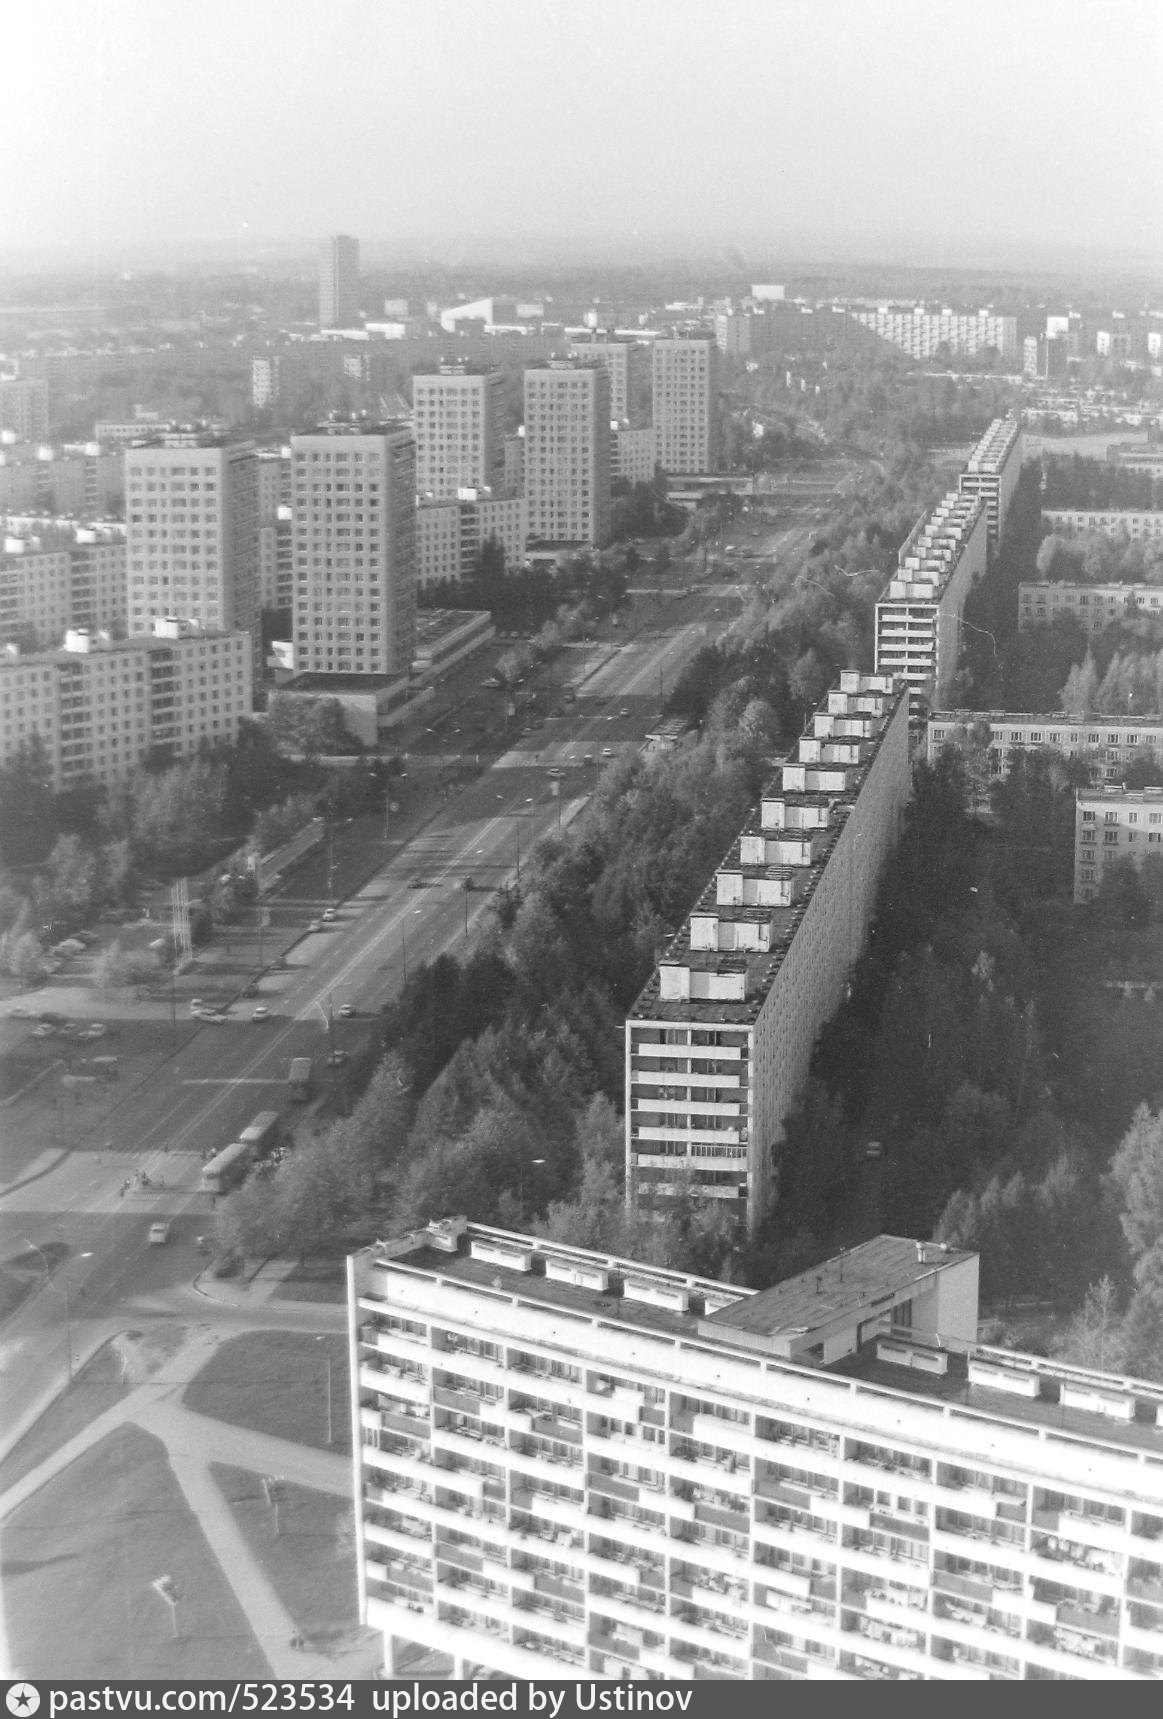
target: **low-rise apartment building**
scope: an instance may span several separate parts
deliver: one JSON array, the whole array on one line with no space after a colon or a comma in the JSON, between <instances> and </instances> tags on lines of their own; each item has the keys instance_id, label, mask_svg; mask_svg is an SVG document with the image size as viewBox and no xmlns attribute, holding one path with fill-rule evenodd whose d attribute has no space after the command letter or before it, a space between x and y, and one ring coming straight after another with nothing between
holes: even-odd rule
<instances>
[{"instance_id":1,"label":"low-rise apartment building","mask_svg":"<svg viewBox=\"0 0 1163 1719\"><path fill-rule=\"evenodd\" d=\"M1163 587L1145 584L1104 583L1100 584L1069 583L1064 581L1021 581L1018 588L1018 611L1019 631L1051 622L1061 615L1072 615L1087 632L1100 633L1107 627L1138 616L1163 614Z\"/></svg>"},{"instance_id":2,"label":"low-rise apartment building","mask_svg":"<svg viewBox=\"0 0 1163 1719\"><path fill-rule=\"evenodd\" d=\"M1093 782L1123 782L1129 764L1144 758L1163 765L1163 715L1137 717L1094 715L1078 716L1061 713L1014 713L1001 711L935 710L927 725L927 760L932 765L946 747L956 747L970 760L981 759L981 770L973 773L980 795L991 781L1005 779L1017 754L1051 750L1068 759L1086 759Z\"/></svg>"},{"instance_id":3,"label":"low-rise apartment building","mask_svg":"<svg viewBox=\"0 0 1163 1719\"><path fill-rule=\"evenodd\" d=\"M894 841L910 788L907 690L889 677L846 671L816 712L794 760L784 763L687 920L666 948L626 1022L626 1188L628 1201L643 1212L659 1210L689 1181L696 1196L716 1199L750 1231L759 1224L776 1191L782 1127L806 1080L816 1033L841 1002L846 981L866 939L879 877Z\"/></svg>"},{"instance_id":4,"label":"low-rise apartment building","mask_svg":"<svg viewBox=\"0 0 1163 1719\"><path fill-rule=\"evenodd\" d=\"M1042 519L1055 531L1068 530L1072 532L1090 531L1131 539L1163 538L1163 509L1076 509L1043 509Z\"/></svg>"},{"instance_id":5,"label":"low-rise apartment building","mask_svg":"<svg viewBox=\"0 0 1163 1719\"><path fill-rule=\"evenodd\" d=\"M69 627L124 632L127 616L125 526L117 522L80 523L76 521L11 517L0 520L0 644L18 642L26 649L51 649L59 645Z\"/></svg>"},{"instance_id":6,"label":"low-rise apartment building","mask_svg":"<svg viewBox=\"0 0 1163 1719\"><path fill-rule=\"evenodd\" d=\"M154 621L152 634L118 642L78 629L67 634L62 650L25 654L12 647L0 657L0 762L7 763L23 742L38 734L47 752L53 789L60 791L87 779L106 785L125 777L149 754L163 753L174 759L194 753L203 739L230 742L237 740L240 720L250 714L253 696L252 655L249 634L202 631L189 622L165 618Z\"/></svg>"},{"instance_id":7,"label":"low-rise apartment building","mask_svg":"<svg viewBox=\"0 0 1163 1719\"><path fill-rule=\"evenodd\" d=\"M996 418L975 447L965 467L959 474L958 487L962 495L978 496L985 502L989 524L990 550L995 550L1004 534L1007 516L1021 473L1023 454L1023 440L1020 422L1015 417Z\"/></svg>"},{"instance_id":8,"label":"low-rise apartment building","mask_svg":"<svg viewBox=\"0 0 1163 1719\"><path fill-rule=\"evenodd\" d=\"M1163 1387L976 1343L978 1256L884 1234L760 1293L450 1218L376 1244L348 1260L348 1309L360 1617L384 1635L386 1672L399 1675L417 1648L446 1654L455 1677L794 1680L1138 1680L1163 1676Z\"/></svg>"},{"instance_id":9,"label":"low-rise apartment building","mask_svg":"<svg viewBox=\"0 0 1163 1719\"><path fill-rule=\"evenodd\" d=\"M875 662L876 673L900 676L908 684L916 710L924 701L944 703L951 692L958 662L963 609L972 586L985 572L988 560L988 513L984 499L952 491L915 526L898 553L898 567L876 607Z\"/></svg>"},{"instance_id":10,"label":"low-rise apartment building","mask_svg":"<svg viewBox=\"0 0 1163 1719\"><path fill-rule=\"evenodd\" d=\"M1099 789L1077 791L1076 800L1074 900L1081 903L1092 899L1101 885L1105 869L1115 860L1130 860L1138 869L1150 855L1163 858L1163 787L1132 789L1114 785Z\"/></svg>"}]
</instances>

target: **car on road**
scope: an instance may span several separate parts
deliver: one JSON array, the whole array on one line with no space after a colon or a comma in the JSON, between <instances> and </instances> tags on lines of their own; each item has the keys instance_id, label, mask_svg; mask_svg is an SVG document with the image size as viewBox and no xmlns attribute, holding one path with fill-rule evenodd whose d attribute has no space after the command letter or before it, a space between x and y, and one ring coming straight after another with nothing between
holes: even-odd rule
<instances>
[{"instance_id":1,"label":"car on road","mask_svg":"<svg viewBox=\"0 0 1163 1719\"><path fill-rule=\"evenodd\" d=\"M614 748L607 746L602 749L602 756L605 758L611 758L615 756Z\"/></svg>"},{"instance_id":2,"label":"car on road","mask_svg":"<svg viewBox=\"0 0 1163 1719\"><path fill-rule=\"evenodd\" d=\"M547 769L547 776L552 779L562 779L565 774L564 769L554 766Z\"/></svg>"},{"instance_id":3,"label":"car on road","mask_svg":"<svg viewBox=\"0 0 1163 1719\"><path fill-rule=\"evenodd\" d=\"M494 676L490 676L482 682L482 687L490 689L500 689L502 683L498 677Z\"/></svg>"},{"instance_id":4,"label":"car on road","mask_svg":"<svg viewBox=\"0 0 1163 1719\"><path fill-rule=\"evenodd\" d=\"M340 1005L338 1012L341 1017L348 1018L353 1017L356 1011L354 1005L350 1002L345 1002Z\"/></svg>"},{"instance_id":5,"label":"car on road","mask_svg":"<svg viewBox=\"0 0 1163 1719\"><path fill-rule=\"evenodd\" d=\"M201 998L192 998L189 1003L189 1013L194 1014L199 1013L205 1005Z\"/></svg>"},{"instance_id":6,"label":"car on road","mask_svg":"<svg viewBox=\"0 0 1163 1719\"><path fill-rule=\"evenodd\" d=\"M228 1017L223 1013L210 1009L203 1009L197 1012L197 1019L208 1024L224 1024Z\"/></svg>"},{"instance_id":7,"label":"car on road","mask_svg":"<svg viewBox=\"0 0 1163 1719\"><path fill-rule=\"evenodd\" d=\"M265 1021L271 1019L271 1010L268 1006L261 1005L252 1010L252 1021L259 1022Z\"/></svg>"},{"instance_id":8,"label":"car on road","mask_svg":"<svg viewBox=\"0 0 1163 1719\"><path fill-rule=\"evenodd\" d=\"M338 1049L329 1053L327 1059L327 1065L331 1067L338 1067L343 1065L348 1059L348 1052L342 1049Z\"/></svg>"},{"instance_id":9,"label":"car on road","mask_svg":"<svg viewBox=\"0 0 1163 1719\"><path fill-rule=\"evenodd\" d=\"M164 1245L168 1242L170 1234L170 1221L161 1220L151 1224L149 1229L148 1236L149 1245L154 1246Z\"/></svg>"},{"instance_id":10,"label":"car on road","mask_svg":"<svg viewBox=\"0 0 1163 1719\"><path fill-rule=\"evenodd\" d=\"M585 754L583 761L586 766L592 766L595 762L594 754Z\"/></svg>"},{"instance_id":11,"label":"car on road","mask_svg":"<svg viewBox=\"0 0 1163 1719\"><path fill-rule=\"evenodd\" d=\"M337 911L333 908L329 907L322 913L321 918L324 923L333 923L337 918Z\"/></svg>"},{"instance_id":12,"label":"car on road","mask_svg":"<svg viewBox=\"0 0 1163 1719\"><path fill-rule=\"evenodd\" d=\"M107 1026L104 1022L92 1021L87 1024L84 1030L84 1036L91 1040L99 1039L105 1036L108 1030Z\"/></svg>"},{"instance_id":13,"label":"car on road","mask_svg":"<svg viewBox=\"0 0 1163 1719\"><path fill-rule=\"evenodd\" d=\"M629 717L631 714L629 707L622 707L619 713L620 717L624 719Z\"/></svg>"},{"instance_id":14,"label":"car on road","mask_svg":"<svg viewBox=\"0 0 1163 1719\"><path fill-rule=\"evenodd\" d=\"M321 932L323 928L322 922L316 919L308 923L307 930L308 933L314 933Z\"/></svg>"},{"instance_id":15,"label":"car on road","mask_svg":"<svg viewBox=\"0 0 1163 1719\"><path fill-rule=\"evenodd\" d=\"M43 1039L50 1037L55 1035L58 1029L52 1023L44 1022L40 1022L33 1030L32 1036Z\"/></svg>"}]
</instances>

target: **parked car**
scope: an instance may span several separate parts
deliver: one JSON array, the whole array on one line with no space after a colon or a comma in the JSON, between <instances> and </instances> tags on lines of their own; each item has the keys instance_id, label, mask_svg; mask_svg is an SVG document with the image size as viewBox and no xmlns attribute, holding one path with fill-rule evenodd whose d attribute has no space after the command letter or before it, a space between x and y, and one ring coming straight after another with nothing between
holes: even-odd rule
<instances>
[{"instance_id":1,"label":"parked car","mask_svg":"<svg viewBox=\"0 0 1163 1719\"><path fill-rule=\"evenodd\" d=\"M331 923L335 921L337 917L337 912L333 907L328 907L321 915L323 923Z\"/></svg>"},{"instance_id":2,"label":"parked car","mask_svg":"<svg viewBox=\"0 0 1163 1719\"><path fill-rule=\"evenodd\" d=\"M884 1147L882 1142L878 1140L868 1141L865 1147L865 1157L869 1159L881 1159L884 1155Z\"/></svg>"},{"instance_id":3,"label":"parked car","mask_svg":"<svg viewBox=\"0 0 1163 1719\"><path fill-rule=\"evenodd\" d=\"M624 719L629 717L631 714L629 707L622 707L620 711L620 717Z\"/></svg>"},{"instance_id":4,"label":"parked car","mask_svg":"<svg viewBox=\"0 0 1163 1719\"><path fill-rule=\"evenodd\" d=\"M167 1244L170 1234L170 1221L161 1220L151 1224L149 1229L148 1236L149 1245L154 1246Z\"/></svg>"},{"instance_id":5,"label":"parked car","mask_svg":"<svg viewBox=\"0 0 1163 1719\"><path fill-rule=\"evenodd\" d=\"M602 749L602 756L607 759L615 756L614 748L607 746Z\"/></svg>"},{"instance_id":6,"label":"parked car","mask_svg":"<svg viewBox=\"0 0 1163 1719\"><path fill-rule=\"evenodd\" d=\"M307 927L307 933L317 933L322 931L323 927L321 920L312 920Z\"/></svg>"},{"instance_id":7,"label":"parked car","mask_svg":"<svg viewBox=\"0 0 1163 1719\"><path fill-rule=\"evenodd\" d=\"M104 1037L107 1033L108 1029L105 1023L97 1021L93 1021L88 1023L85 1029L85 1036L89 1039L98 1039Z\"/></svg>"},{"instance_id":8,"label":"parked car","mask_svg":"<svg viewBox=\"0 0 1163 1719\"><path fill-rule=\"evenodd\" d=\"M343 1065L348 1059L348 1052L342 1049L338 1049L329 1053L327 1059L328 1066L333 1067L337 1067Z\"/></svg>"},{"instance_id":9,"label":"parked car","mask_svg":"<svg viewBox=\"0 0 1163 1719\"><path fill-rule=\"evenodd\" d=\"M552 779L562 779L565 774L565 770L554 765L547 770L548 777Z\"/></svg>"},{"instance_id":10,"label":"parked car","mask_svg":"<svg viewBox=\"0 0 1163 1719\"><path fill-rule=\"evenodd\" d=\"M351 1018L356 1012L353 1004L349 1002L345 1002L340 1005L338 1012L343 1018Z\"/></svg>"},{"instance_id":11,"label":"parked car","mask_svg":"<svg viewBox=\"0 0 1163 1719\"><path fill-rule=\"evenodd\" d=\"M264 1005L260 1005L252 1011L252 1020L256 1022L260 1022L268 1020L272 1017L270 1008Z\"/></svg>"}]
</instances>

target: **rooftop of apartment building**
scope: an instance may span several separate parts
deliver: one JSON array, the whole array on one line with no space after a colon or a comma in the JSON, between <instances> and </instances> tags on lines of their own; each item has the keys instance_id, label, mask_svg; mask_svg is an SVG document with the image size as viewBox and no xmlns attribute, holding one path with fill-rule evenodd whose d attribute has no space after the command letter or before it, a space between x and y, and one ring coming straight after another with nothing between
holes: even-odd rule
<instances>
[{"instance_id":1,"label":"rooftop of apartment building","mask_svg":"<svg viewBox=\"0 0 1163 1719\"><path fill-rule=\"evenodd\" d=\"M914 1299L944 1273L963 1272L976 1255L883 1233L760 1292L453 1218L370 1247L367 1261L477 1292L476 1320L486 1329L488 1300L515 1301L570 1315L560 1338L563 1356L570 1354L569 1326L575 1325L577 1353L601 1355L601 1327L718 1352L764 1369L756 1378L811 1372L883 1393L925 1399L959 1417L1001 1419L1040 1429L1047 1435L1163 1457L1163 1386L940 1333L883 1329L861 1342L861 1327ZM828 1363L806 1356L818 1335L848 1331L849 1351ZM636 1362L643 1372L681 1378L681 1361L652 1360L644 1348ZM976 1320L975 1289L969 1317Z\"/></svg>"},{"instance_id":2,"label":"rooftop of apartment building","mask_svg":"<svg viewBox=\"0 0 1163 1719\"><path fill-rule=\"evenodd\" d=\"M292 443L313 437L381 437L404 431L411 433L408 421L401 418L378 421L338 421L321 423L308 430L295 432L292 437Z\"/></svg>"},{"instance_id":3,"label":"rooftop of apartment building","mask_svg":"<svg viewBox=\"0 0 1163 1719\"><path fill-rule=\"evenodd\" d=\"M712 878L678 930L666 944L653 973L629 1010L629 1020L711 1021L748 1026L756 1021L840 836L844 821L852 811L889 729L898 699L908 697L904 688L888 696L890 703L877 732L868 737L869 753L860 764L818 767L845 770L848 785L831 791L785 789L779 779L765 789L715 871L742 871L748 876L803 878L804 888L792 905L764 907L760 919L772 926L771 950L763 954L691 949L691 916L710 910L715 883ZM744 1000L661 998L660 967L678 965L692 970L747 974L747 994ZM745 836L761 834L773 840L783 833L793 839L813 839L814 862L806 866L749 865L739 859L740 842ZM783 831L762 825L762 801L776 799L802 806L829 808L833 816L825 827ZM731 906L723 909L727 917L747 922L750 916L746 908Z\"/></svg>"},{"instance_id":4,"label":"rooftop of apartment building","mask_svg":"<svg viewBox=\"0 0 1163 1719\"><path fill-rule=\"evenodd\" d=\"M71 517L25 516L0 516L0 556L26 554L63 549L97 543L116 543L125 541L126 527L122 521L98 520L88 521Z\"/></svg>"},{"instance_id":5,"label":"rooftop of apartment building","mask_svg":"<svg viewBox=\"0 0 1163 1719\"><path fill-rule=\"evenodd\" d=\"M950 580L977 524L984 511L984 504L980 497L949 491L933 509L918 521L898 552L898 569L892 574L880 601L919 598L936 601Z\"/></svg>"},{"instance_id":6,"label":"rooftop of apartment building","mask_svg":"<svg viewBox=\"0 0 1163 1719\"><path fill-rule=\"evenodd\" d=\"M1059 712L1022 712L995 710L952 709L931 712L929 718L931 724L946 723L968 725L980 723L995 725L1016 725L1037 723L1059 727L1094 728L1101 727L1134 728L1156 728L1163 724L1163 714L1145 714L1125 715L1092 713L1087 715Z\"/></svg>"},{"instance_id":7,"label":"rooftop of apartment building","mask_svg":"<svg viewBox=\"0 0 1163 1719\"><path fill-rule=\"evenodd\" d=\"M68 662L83 656L108 655L133 651L169 649L175 642L220 640L242 636L236 631L202 626L197 620L160 617L153 620L151 632L117 640L105 631L92 632L83 627L69 629L61 646L47 651L23 652L17 644L5 644L0 663L8 666Z\"/></svg>"},{"instance_id":8,"label":"rooftop of apartment building","mask_svg":"<svg viewBox=\"0 0 1163 1719\"><path fill-rule=\"evenodd\" d=\"M1021 433L1021 425L1017 418L1007 417L994 420L976 445L966 464L965 472L996 472L1004 463Z\"/></svg>"},{"instance_id":9,"label":"rooftop of apartment building","mask_svg":"<svg viewBox=\"0 0 1163 1719\"><path fill-rule=\"evenodd\" d=\"M1076 789L1076 806L1115 801L1132 805L1157 804L1163 799L1163 787L1147 787L1131 789L1116 783Z\"/></svg>"},{"instance_id":10,"label":"rooftop of apartment building","mask_svg":"<svg viewBox=\"0 0 1163 1719\"><path fill-rule=\"evenodd\" d=\"M419 610L416 615L415 634L415 644L432 644L470 627L482 626L491 623L491 613L487 610L459 609L440 609Z\"/></svg>"}]
</instances>

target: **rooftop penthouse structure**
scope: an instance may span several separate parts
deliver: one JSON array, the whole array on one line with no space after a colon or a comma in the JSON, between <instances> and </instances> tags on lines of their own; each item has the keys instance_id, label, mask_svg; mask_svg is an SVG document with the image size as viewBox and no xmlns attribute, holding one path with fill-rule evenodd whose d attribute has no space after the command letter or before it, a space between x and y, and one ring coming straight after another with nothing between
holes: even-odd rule
<instances>
[{"instance_id":1,"label":"rooftop penthouse structure","mask_svg":"<svg viewBox=\"0 0 1163 1719\"><path fill-rule=\"evenodd\" d=\"M817 1030L839 1004L848 975L864 944L877 885L909 793L908 708L905 687L889 677L846 671L818 709L794 759L783 763L632 1008L626 1024L626 1183L628 1201L645 1211L662 1210L689 1177L697 1196L720 1200L747 1228L755 1229L771 1200L782 1124L805 1082Z\"/></svg>"},{"instance_id":2,"label":"rooftop penthouse structure","mask_svg":"<svg viewBox=\"0 0 1163 1719\"><path fill-rule=\"evenodd\" d=\"M948 702L959 657L962 614L971 587L985 573L988 559L988 508L983 498L952 491L915 526L898 553L898 567L876 607L875 665L877 673L900 676L908 685L916 706L926 698L937 704Z\"/></svg>"},{"instance_id":3,"label":"rooftop penthouse structure","mask_svg":"<svg viewBox=\"0 0 1163 1719\"><path fill-rule=\"evenodd\" d=\"M455 1677L804 1680L1138 1680L1163 1677L1163 1387L977 1343L978 1256L885 1234L759 1293L450 1217L373 1245L347 1262L360 1617L384 1634L386 1671L399 1675L416 1648L445 1654Z\"/></svg>"}]
</instances>

